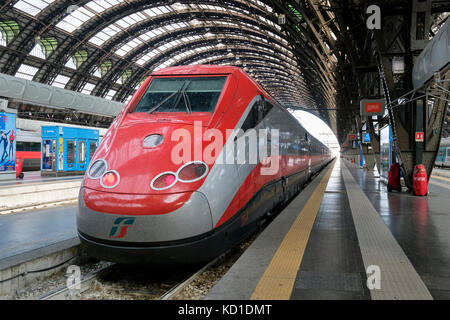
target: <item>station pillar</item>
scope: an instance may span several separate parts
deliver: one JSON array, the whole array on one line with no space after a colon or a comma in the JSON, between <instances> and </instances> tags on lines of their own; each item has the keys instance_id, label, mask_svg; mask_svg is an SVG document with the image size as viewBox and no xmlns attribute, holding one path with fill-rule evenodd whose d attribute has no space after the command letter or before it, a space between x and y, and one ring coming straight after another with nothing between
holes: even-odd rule
<instances>
[{"instance_id":1,"label":"station pillar","mask_svg":"<svg viewBox=\"0 0 450 320\"><path fill-rule=\"evenodd\" d=\"M423 119L424 103L423 99L419 99L415 101L415 110L416 116L415 123L415 165L422 164L423 160L423 144L424 140Z\"/></svg>"}]
</instances>

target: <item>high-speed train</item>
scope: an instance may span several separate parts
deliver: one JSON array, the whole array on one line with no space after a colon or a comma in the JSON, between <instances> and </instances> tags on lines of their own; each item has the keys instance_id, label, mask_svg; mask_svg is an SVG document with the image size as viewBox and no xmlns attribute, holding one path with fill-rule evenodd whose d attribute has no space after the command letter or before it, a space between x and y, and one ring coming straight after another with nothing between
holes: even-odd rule
<instances>
[{"instance_id":1,"label":"high-speed train","mask_svg":"<svg viewBox=\"0 0 450 320\"><path fill-rule=\"evenodd\" d=\"M291 114L269 96L260 85L239 68L228 66L194 65L165 68L155 72L145 81L110 126L97 150L85 175L79 194L77 214L77 229L83 247L90 256L120 263L189 264L210 260L245 239L276 207L292 198L307 180L332 160L331 151L307 132Z\"/></svg>"}]
</instances>

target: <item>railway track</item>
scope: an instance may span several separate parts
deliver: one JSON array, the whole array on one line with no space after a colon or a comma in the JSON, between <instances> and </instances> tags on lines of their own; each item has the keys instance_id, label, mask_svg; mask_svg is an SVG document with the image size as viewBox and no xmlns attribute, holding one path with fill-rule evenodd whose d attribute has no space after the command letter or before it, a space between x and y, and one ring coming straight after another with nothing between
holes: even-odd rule
<instances>
[{"instance_id":1,"label":"railway track","mask_svg":"<svg viewBox=\"0 0 450 320\"><path fill-rule=\"evenodd\" d=\"M231 266L241 253L239 249L235 250L233 249L203 265L181 271L179 270L160 270L152 268L128 266L110 263L84 276L80 282L78 289L70 288L66 285L46 293L38 298L40 300L82 300L115 299L126 300L130 299L161 300L170 300L175 299L191 284L201 278L204 273L209 272L211 268L225 269L218 273L224 274L228 269L227 264ZM214 270L212 274L218 274ZM157 272L156 276L153 272ZM216 279L212 279L214 283Z\"/></svg>"},{"instance_id":2,"label":"railway track","mask_svg":"<svg viewBox=\"0 0 450 320\"><path fill-rule=\"evenodd\" d=\"M92 291L98 291L98 286L103 287L107 286L104 279L107 278L115 273L119 273L127 269L127 268L114 263L109 264L109 265L87 275L81 280L79 289L70 288L66 286L57 289L47 293L39 298L39 300L79 300L96 298ZM183 280L179 281L168 290L159 296L154 291L150 290L147 292L141 288L137 287L133 288L127 288L120 293L119 295L115 294L116 298L132 296L136 298L148 298L158 300L170 300L175 297L204 272L224 257L220 256L189 275L188 277L184 277Z\"/></svg>"}]
</instances>

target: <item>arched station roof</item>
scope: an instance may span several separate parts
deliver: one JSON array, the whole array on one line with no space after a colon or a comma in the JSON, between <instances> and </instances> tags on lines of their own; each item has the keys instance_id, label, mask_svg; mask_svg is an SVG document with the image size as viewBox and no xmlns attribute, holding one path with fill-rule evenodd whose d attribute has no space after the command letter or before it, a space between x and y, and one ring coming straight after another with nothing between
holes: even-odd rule
<instances>
[{"instance_id":1,"label":"arched station roof","mask_svg":"<svg viewBox=\"0 0 450 320\"><path fill-rule=\"evenodd\" d=\"M333 61L317 59L317 52L326 56L318 44L310 42L309 35L298 35L299 31L289 25L289 20L296 20L299 24L302 17L295 1L290 4L280 2L252 0L188 1L109 0L71 1L34 0L9 0L0 7L2 14L0 29L12 29L3 33L0 45L0 72L23 77L32 80L123 102L127 101L142 81L154 70L172 65L204 63L237 65L243 68L259 82L281 103L287 107L313 109L318 113L319 106L325 107L334 105L334 77L323 73L333 67ZM330 122L328 111L321 111L320 115ZM278 21L282 12L288 22Z\"/></svg>"},{"instance_id":2,"label":"arched station roof","mask_svg":"<svg viewBox=\"0 0 450 320\"><path fill-rule=\"evenodd\" d=\"M380 94L379 79L380 56L405 54L404 45L396 46L411 34L412 0L389 1L319 0L168 0L7 0L0 3L0 73L16 76L43 83L122 102L128 101L139 85L152 71L168 66L187 64L226 64L239 66L256 79L275 99L288 108L308 110L318 115L329 124L342 143L359 113L358 102L362 97ZM381 31L368 30L366 8L375 1L388 15L401 17L388 20L399 26L387 26ZM428 0L431 4L432 24L429 34L435 34L445 17L442 12L449 11L450 4L441 0Z\"/></svg>"}]
</instances>

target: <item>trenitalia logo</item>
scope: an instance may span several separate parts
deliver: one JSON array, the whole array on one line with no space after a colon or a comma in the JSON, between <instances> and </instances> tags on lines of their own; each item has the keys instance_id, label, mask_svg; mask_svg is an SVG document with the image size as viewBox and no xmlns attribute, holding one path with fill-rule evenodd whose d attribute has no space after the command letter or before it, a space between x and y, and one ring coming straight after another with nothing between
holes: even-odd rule
<instances>
[{"instance_id":1,"label":"trenitalia logo","mask_svg":"<svg viewBox=\"0 0 450 320\"><path fill-rule=\"evenodd\" d=\"M109 237L114 238L122 238L126 235L127 231L128 228L134 223L135 219L134 217L120 217L115 220L110 232ZM115 234L119 233L118 234L118 235Z\"/></svg>"}]
</instances>

